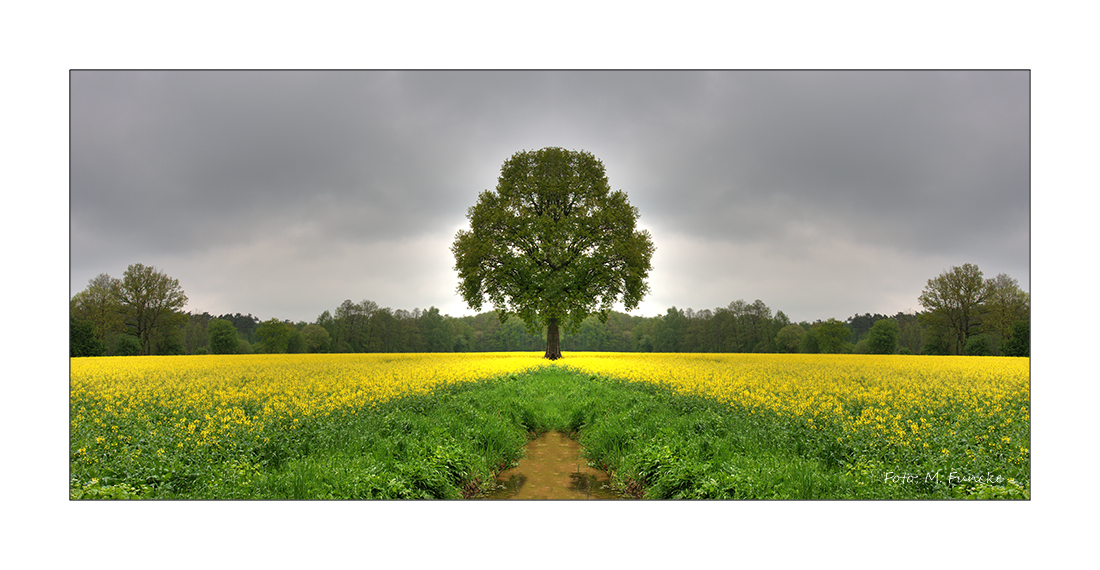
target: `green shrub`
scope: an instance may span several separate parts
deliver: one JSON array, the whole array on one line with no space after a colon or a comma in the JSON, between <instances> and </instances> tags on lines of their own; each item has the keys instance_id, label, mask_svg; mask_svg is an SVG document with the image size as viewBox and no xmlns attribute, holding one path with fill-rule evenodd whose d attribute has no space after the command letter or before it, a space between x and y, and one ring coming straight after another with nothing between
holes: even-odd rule
<instances>
[{"instance_id":1,"label":"green shrub","mask_svg":"<svg viewBox=\"0 0 1100 570\"><path fill-rule=\"evenodd\" d=\"M70 483L70 500L124 500L137 499L150 490L148 486L140 485L135 487L125 483L119 483L111 485L105 485L98 479L92 479L87 483L83 484L73 478Z\"/></svg>"},{"instance_id":2,"label":"green shrub","mask_svg":"<svg viewBox=\"0 0 1100 570\"><path fill-rule=\"evenodd\" d=\"M867 344L869 353L874 354L893 354L897 347L897 340L899 332L899 327L896 321L892 319L880 319L873 324L868 335Z\"/></svg>"},{"instance_id":3,"label":"green shrub","mask_svg":"<svg viewBox=\"0 0 1100 570\"><path fill-rule=\"evenodd\" d=\"M970 337L967 341L965 350L965 354L971 356L988 356L992 355L992 345L990 337L984 333Z\"/></svg>"},{"instance_id":4,"label":"green shrub","mask_svg":"<svg viewBox=\"0 0 1100 570\"><path fill-rule=\"evenodd\" d=\"M1007 356L1022 357L1029 357L1030 349L1030 329L1028 321L1016 321L1013 325L1012 335L1002 344L1001 350L1003 355Z\"/></svg>"},{"instance_id":5,"label":"green shrub","mask_svg":"<svg viewBox=\"0 0 1100 570\"><path fill-rule=\"evenodd\" d=\"M958 486L953 489L956 497L972 500L1030 500L1030 486L1017 484L1015 480L1009 479L1002 485L994 485L982 483L972 487L964 486Z\"/></svg>"},{"instance_id":6,"label":"green shrub","mask_svg":"<svg viewBox=\"0 0 1100 570\"><path fill-rule=\"evenodd\" d=\"M125 334L117 337L115 342L114 355L121 356L135 356L141 354L141 347L140 340L134 336Z\"/></svg>"},{"instance_id":7,"label":"green shrub","mask_svg":"<svg viewBox=\"0 0 1100 570\"><path fill-rule=\"evenodd\" d=\"M94 324L92 321L71 319L70 324L70 357L80 357L101 356L106 353L106 346L94 336Z\"/></svg>"}]
</instances>

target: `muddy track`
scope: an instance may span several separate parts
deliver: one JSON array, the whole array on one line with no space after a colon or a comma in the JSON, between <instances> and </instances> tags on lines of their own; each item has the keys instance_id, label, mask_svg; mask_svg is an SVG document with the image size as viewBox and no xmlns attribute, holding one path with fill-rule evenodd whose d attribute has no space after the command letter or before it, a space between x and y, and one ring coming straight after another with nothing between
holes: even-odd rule
<instances>
[{"instance_id":1,"label":"muddy track","mask_svg":"<svg viewBox=\"0 0 1100 570\"><path fill-rule=\"evenodd\" d=\"M500 473L495 480L495 488L478 498L494 500L508 499L531 500L612 500L624 498L611 489L610 481L606 473L587 465L586 460L581 457L581 448L578 442L559 432L548 432L526 444L526 456L521 459L516 467Z\"/></svg>"}]
</instances>

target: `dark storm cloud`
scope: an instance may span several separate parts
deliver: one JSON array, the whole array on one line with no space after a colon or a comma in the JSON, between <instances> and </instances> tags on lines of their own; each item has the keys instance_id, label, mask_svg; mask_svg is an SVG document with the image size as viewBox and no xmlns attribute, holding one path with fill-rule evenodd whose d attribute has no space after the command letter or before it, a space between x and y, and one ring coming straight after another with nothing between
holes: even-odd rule
<instances>
[{"instance_id":1,"label":"dark storm cloud","mask_svg":"<svg viewBox=\"0 0 1100 570\"><path fill-rule=\"evenodd\" d=\"M272 229L294 220L326 219L343 214L333 225L339 237L369 239L415 232L434 222L432 216L393 215L444 209L448 204L437 199L449 189L446 177L432 176L434 170L453 172L448 156L439 154L435 137L401 109L386 75L262 72L192 72L88 74L73 74L73 222L85 221L101 230L138 233L169 248L192 248L223 239L238 239L264 225ZM187 217L165 227L156 212ZM111 221L129 220L129 228L119 228Z\"/></svg>"},{"instance_id":2,"label":"dark storm cloud","mask_svg":"<svg viewBox=\"0 0 1100 570\"><path fill-rule=\"evenodd\" d=\"M346 298L375 298L398 309L433 304L460 313L447 246L481 190L494 188L501 163L516 151L553 146L588 150L604 161L612 187L626 190L658 246L648 315L671 305L710 308L738 298L763 298L771 307L805 306L805 318L844 317L856 311L884 310L918 294L924 280L953 264L975 262L988 272L1008 272L1028 288L1029 198L1029 78L1027 72L469 72L77 72L71 74L71 223L72 293L98 272L120 273L128 263L174 263L196 310L255 312L308 320ZM870 271L909 268L902 283L884 282L877 297ZM813 275L828 285L819 298L790 284ZM231 263L250 268L239 275L212 277Z\"/></svg>"},{"instance_id":3,"label":"dark storm cloud","mask_svg":"<svg viewBox=\"0 0 1100 570\"><path fill-rule=\"evenodd\" d=\"M999 225L1026 221L1028 188L1028 99L1026 74L910 72L806 72L788 73L750 72L717 77L705 107L711 126L685 136L687 143L650 154L646 162L669 173L662 180L680 186L679 192L655 192L660 208L678 227L707 236L719 232L739 239L772 238L776 225L794 219L829 220L879 240L906 242L931 250L947 248Z\"/></svg>"}]
</instances>

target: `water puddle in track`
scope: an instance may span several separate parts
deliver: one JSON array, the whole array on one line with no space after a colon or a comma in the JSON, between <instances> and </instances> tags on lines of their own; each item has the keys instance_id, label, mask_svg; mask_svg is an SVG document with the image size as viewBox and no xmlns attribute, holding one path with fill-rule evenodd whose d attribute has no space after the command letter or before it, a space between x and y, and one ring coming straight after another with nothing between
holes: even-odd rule
<instances>
[{"instance_id":1,"label":"water puddle in track","mask_svg":"<svg viewBox=\"0 0 1100 570\"><path fill-rule=\"evenodd\" d=\"M551 500L562 499L593 499L611 500L624 498L611 489L610 481L606 473L588 466L582 457L579 443L562 433L554 432L544 434L526 445L526 456L520 459L518 466L500 473L496 479L496 488L480 498L487 499Z\"/></svg>"}]
</instances>

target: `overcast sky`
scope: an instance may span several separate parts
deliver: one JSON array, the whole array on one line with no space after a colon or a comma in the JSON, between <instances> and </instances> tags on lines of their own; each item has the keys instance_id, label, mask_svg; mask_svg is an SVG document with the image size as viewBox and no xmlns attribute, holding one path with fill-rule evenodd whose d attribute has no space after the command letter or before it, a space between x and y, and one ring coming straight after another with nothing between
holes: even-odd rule
<instances>
[{"instance_id":1,"label":"overcast sky","mask_svg":"<svg viewBox=\"0 0 1100 570\"><path fill-rule=\"evenodd\" d=\"M502 162L518 151L554 146L589 151L604 162L611 188L625 190L656 245L649 295L633 315L662 315L668 307L714 309L738 299L762 301L796 321L921 309L916 299L927 281L955 264L976 263L988 278L1006 272L1030 292L1030 77L1027 71L792 71L638 71L203 72L73 71L70 75L70 296L102 272L119 278L130 263L152 265L178 280L190 300L184 310L308 321L348 299L408 310L433 306L452 316L472 314L457 294L450 245L481 190L494 189Z\"/></svg>"}]
</instances>

